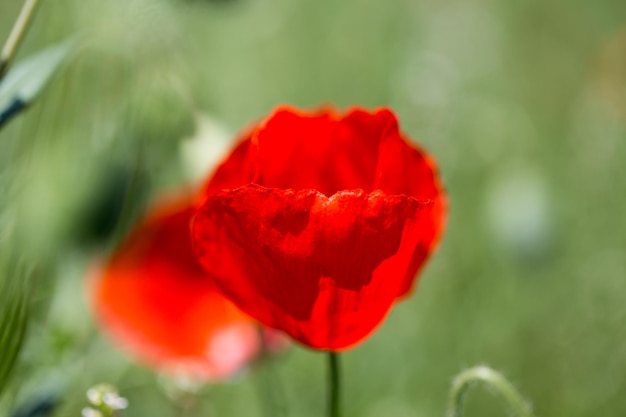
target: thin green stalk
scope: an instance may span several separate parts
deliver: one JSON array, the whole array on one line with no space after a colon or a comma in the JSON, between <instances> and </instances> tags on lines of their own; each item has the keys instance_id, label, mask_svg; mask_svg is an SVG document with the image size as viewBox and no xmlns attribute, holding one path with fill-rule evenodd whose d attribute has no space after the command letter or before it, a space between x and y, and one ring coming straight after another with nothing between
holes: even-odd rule
<instances>
[{"instance_id":1,"label":"thin green stalk","mask_svg":"<svg viewBox=\"0 0 626 417\"><path fill-rule=\"evenodd\" d=\"M328 352L329 375L328 386L329 390L328 397L328 417L341 417L341 381L340 358L339 354L334 352Z\"/></svg>"},{"instance_id":2,"label":"thin green stalk","mask_svg":"<svg viewBox=\"0 0 626 417\"><path fill-rule=\"evenodd\" d=\"M26 0L16 21L2 50L0 57L0 81L3 78L24 37L25 34L40 3L40 0Z\"/></svg>"},{"instance_id":3,"label":"thin green stalk","mask_svg":"<svg viewBox=\"0 0 626 417\"><path fill-rule=\"evenodd\" d=\"M517 417L534 417L530 407L516 389L503 375L488 367L484 366L478 366L464 371L457 376L453 381L449 397L447 417L463 417L463 401L466 393L471 386L477 382L481 382L486 385L503 399Z\"/></svg>"}]
</instances>

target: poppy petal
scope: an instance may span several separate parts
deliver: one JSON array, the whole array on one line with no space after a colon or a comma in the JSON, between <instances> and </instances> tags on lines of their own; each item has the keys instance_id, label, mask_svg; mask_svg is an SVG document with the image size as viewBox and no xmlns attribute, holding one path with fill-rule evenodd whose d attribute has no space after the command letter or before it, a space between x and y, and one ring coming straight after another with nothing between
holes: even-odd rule
<instances>
[{"instance_id":1,"label":"poppy petal","mask_svg":"<svg viewBox=\"0 0 626 417\"><path fill-rule=\"evenodd\" d=\"M268 326L280 329L304 344L316 348L339 350L352 346L361 340L381 322L404 285L403 278L409 274L416 249L422 242L420 231L431 216L432 200L421 201L406 195L388 195L380 191L368 193L361 190L340 191L329 197L316 190L285 190L248 185L237 189L219 192L208 198L196 215L192 225L192 235L196 252L201 263L216 280L221 289L244 311Z\"/></svg>"},{"instance_id":2,"label":"poppy petal","mask_svg":"<svg viewBox=\"0 0 626 417\"><path fill-rule=\"evenodd\" d=\"M256 170L251 169L250 152L251 135L249 134L244 136L237 144L226 160L222 162L215 172L204 184L200 191L198 204L200 203L208 196L220 190L236 188L242 186L251 182L256 174Z\"/></svg>"},{"instance_id":3,"label":"poppy petal","mask_svg":"<svg viewBox=\"0 0 626 417\"><path fill-rule=\"evenodd\" d=\"M401 136L396 120L389 125L380 147L375 188L380 189L389 194L408 195L418 199L430 200L433 204L429 220L423 222L421 231L422 243L416 247L412 262L413 267L409 269L409 273L405 278L403 288L400 295L404 295L411 291L414 284L414 278L424 264L427 258L436 248L445 228L447 217L447 198L439 176L435 161L424 151Z\"/></svg>"},{"instance_id":4,"label":"poppy petal","mask_svg":"<svg viewBox=\"0 0 626 417\"><path fill-rule=\"evenodd\" d=\"M390 113L382 110L374 113L359 109L354 109L344 116L340 115L329 109L324 109L314 113L306 113L286 107L277 110L253 133L252 146L256 146L258 177L252 182L271 188L303 190L314 189L328 196L342 190L361 189L372 192L375 178L379 145L387 126L395 117Z\"/></svg>"},{"instance_id":5,"label":"poppy petal","mask_svg":"<svg viewBox=\"0 0 626 417\"><path fill-rule=\"evenodd\" d=\"M189 233L190 222L195 209L184 199L158 206L123 242L93 284L92 291L97 317L114 341L118 342L128 353L142 363L169 371L182 371L208 380L223 379L239 369L256 354L258 347L258 336L255 322L226 299L209 275L202 269L193 255Z\"/></svg>"}]
</instances>

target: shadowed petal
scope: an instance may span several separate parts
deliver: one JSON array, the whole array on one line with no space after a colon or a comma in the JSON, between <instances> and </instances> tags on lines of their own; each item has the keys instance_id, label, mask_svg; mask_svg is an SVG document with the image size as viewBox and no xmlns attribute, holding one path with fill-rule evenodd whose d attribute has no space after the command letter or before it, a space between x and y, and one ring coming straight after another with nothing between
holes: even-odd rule
<instances>
[{"instance_id":1,"label":"shadowed petal","mask_svg":"<svg viewBox=\"0 0 626 417\"><path fill-rule=\"evenodd\" d=\"M404 277L411 272L413 254L421 241L420 228L429 220L433 202L418 200L405 195L391 196L379 191L368 193L360 190L340 191L329 198L316 190L282 190L250 185L233 190L221 192L209 197L195 217L192 233L199 259L207 271L218 278L219 286L240 308L266 325L285 331L301 342L312 347L336 350L346 348L360 341L381 322L404 284Z\"/></svg>"}]
</instances>

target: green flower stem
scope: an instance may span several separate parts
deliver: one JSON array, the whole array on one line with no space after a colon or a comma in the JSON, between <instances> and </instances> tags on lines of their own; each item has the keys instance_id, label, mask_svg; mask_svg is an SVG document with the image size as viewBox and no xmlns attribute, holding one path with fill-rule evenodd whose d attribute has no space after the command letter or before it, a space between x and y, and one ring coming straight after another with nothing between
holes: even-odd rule
<instances>
[{"instance_id":1,"label":"green flower stem","mask_svg":"<svg viewBox=\"0 0 626 417\"><path fill-rule=\"evenodd\" d=\"M338 353L332 352L328 353L329 374L328 387L329 387L328 400L328 417L341 417L340 408L341 384L340 357Z\"/></svg>"},{"instance_id":2,"label":"green flower stem","mask_svg":"<svg viewBox=\"0 0 626 417\"><path fill-rule=\"evenodd\" d=\"M478 366L466 370L456 376L452 384L449 399L447 417L462 417L463 413L462 407L465 394L469 388L476 382L482 382L504 399L507 404L517 417L535 417L528 405L513 385L502 375L496 371L486 366Z\"/></svg>"},{"instance_id":3,"label":"green flower stem","mask_svg":"<svg viewBox=\"0 0 626 417\"><path fill-rule=\"evenodd\" d=\"M0 57L0 79L1 81L6 72L12 59L16 53L38 7L40 3L40 0L26 0L16 21L2 50Z\"/></svg>"}]
</instances>

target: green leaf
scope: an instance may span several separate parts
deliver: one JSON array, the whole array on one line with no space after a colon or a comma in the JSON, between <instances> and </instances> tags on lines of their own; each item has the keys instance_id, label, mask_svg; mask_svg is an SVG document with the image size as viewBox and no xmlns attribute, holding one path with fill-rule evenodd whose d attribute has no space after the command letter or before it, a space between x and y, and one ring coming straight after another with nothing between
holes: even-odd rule
<instances>
[{"instance_id":1,"label":"green leaf","mask_svg":"<svg viewBox=\"0 0 626 417\"><path fill-rule=\"evenodd\" d=\"M24 267L14 267L12 259L0 264L0 396L5 387L14 368L25 338L29 315L29 301L27 289L27 275Z\"/></svg>"},{"instance_id":2,"label":"green leaf","mask_svg":"<svg viewBox=\"0 0 626 417\"><path fill-rule=\"evenodd\" d=\"M76 44L75 40L71 39L59 44L48 48L20 62L8 72L6 76L0 83L0 129L10 120L30 105L48 82L52 75L65 60Z\"/></svg>"}]
</instances>

